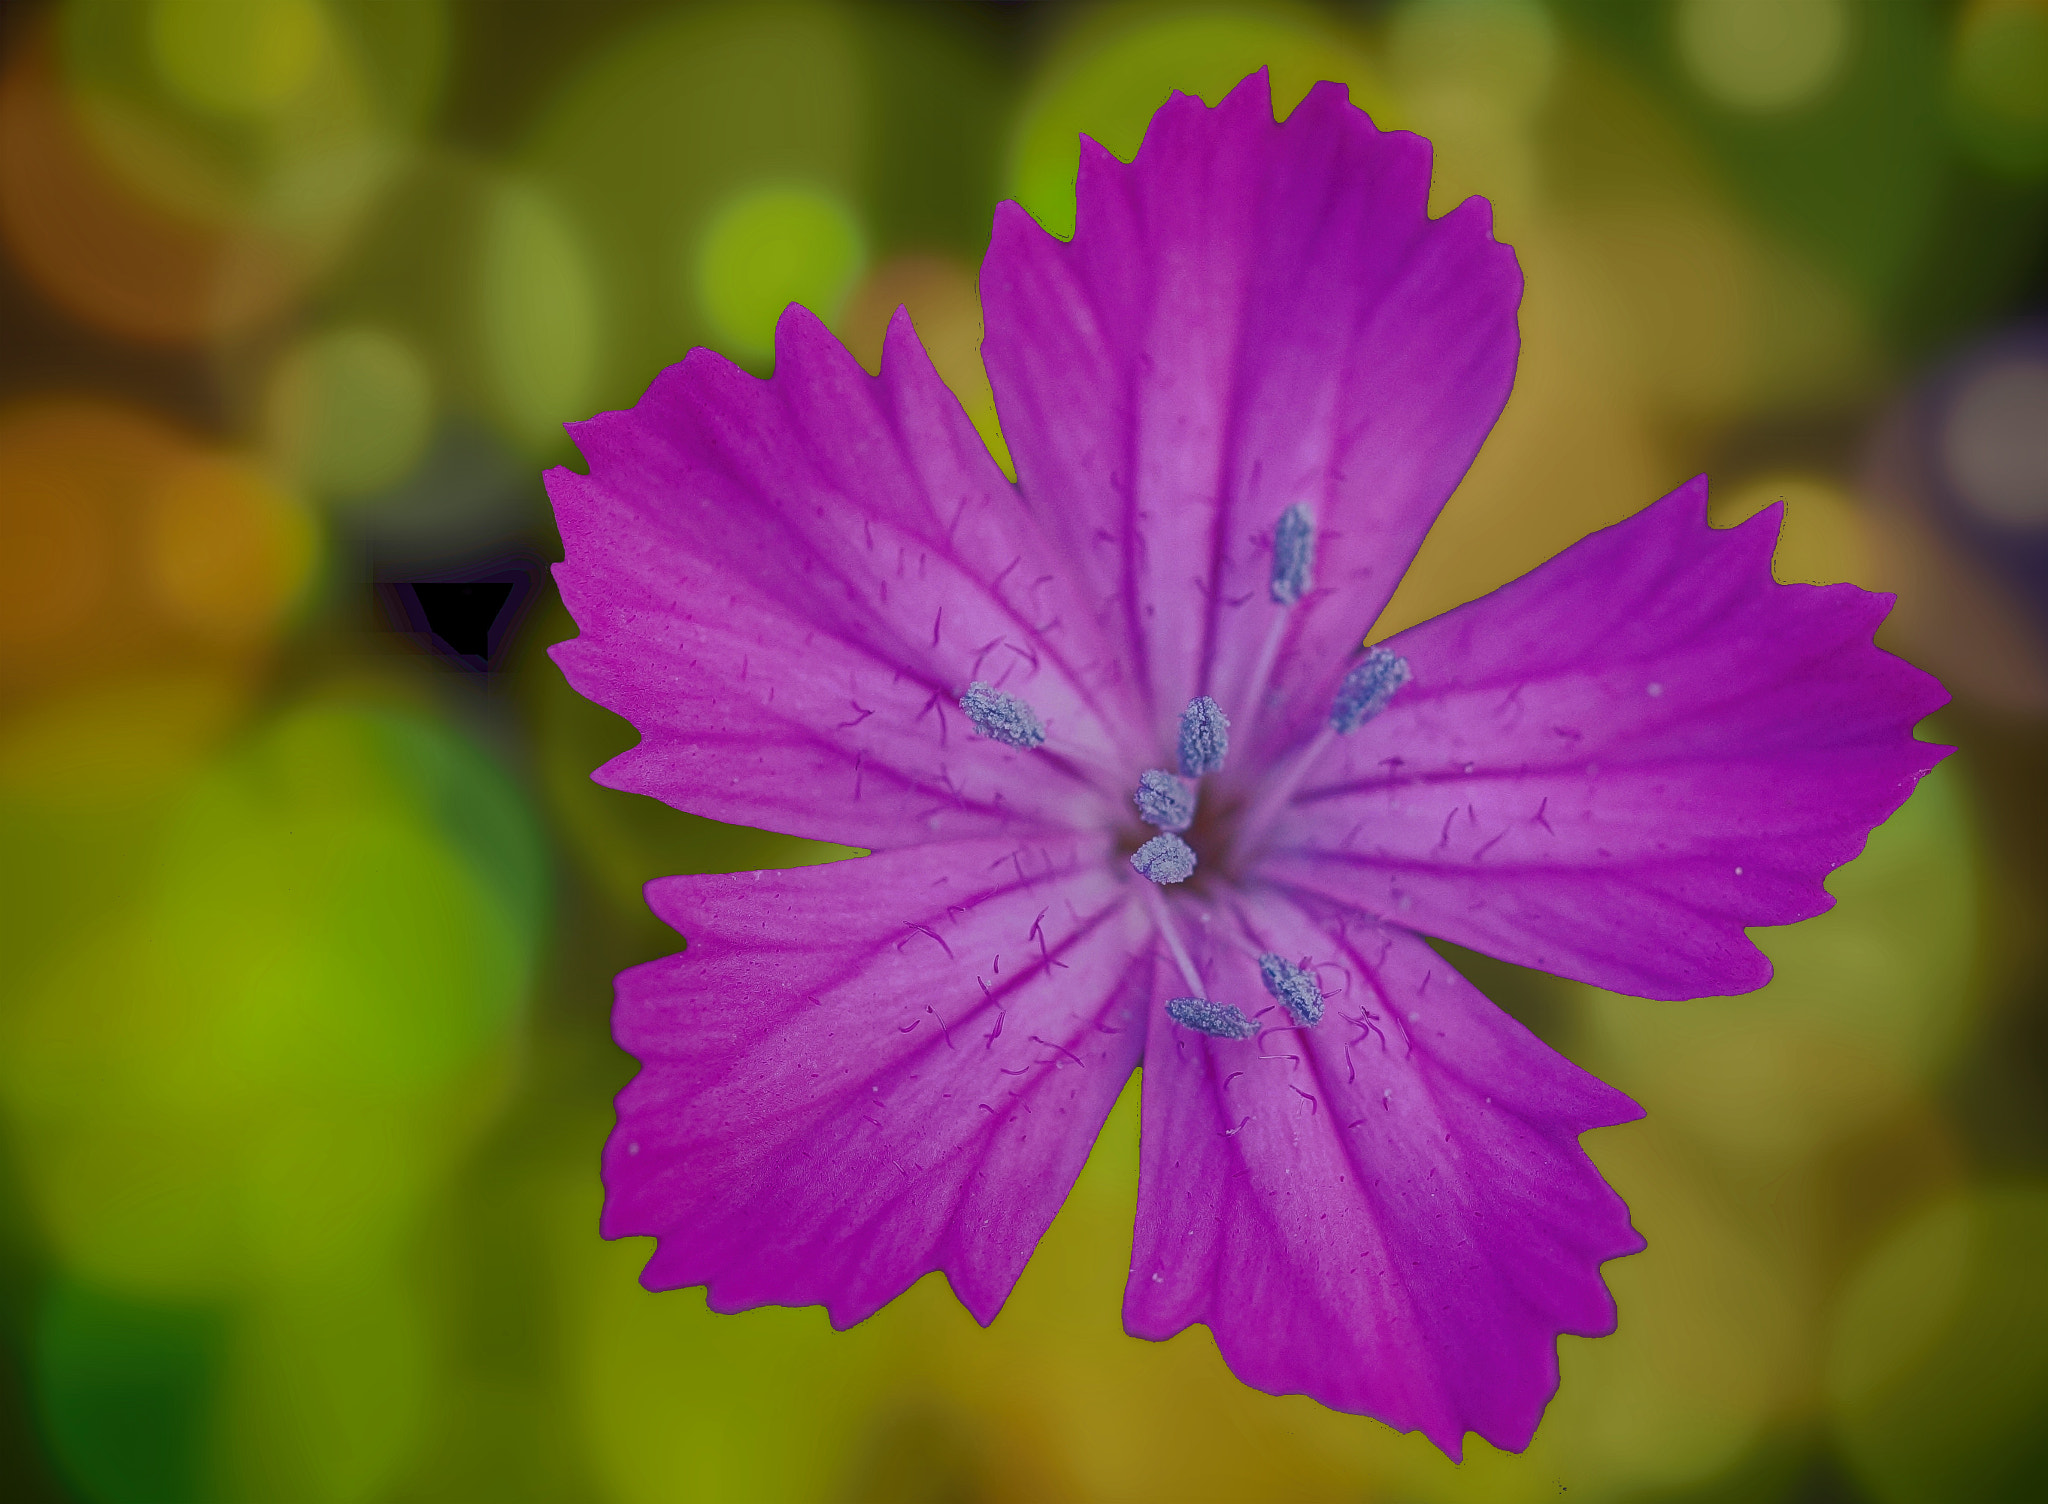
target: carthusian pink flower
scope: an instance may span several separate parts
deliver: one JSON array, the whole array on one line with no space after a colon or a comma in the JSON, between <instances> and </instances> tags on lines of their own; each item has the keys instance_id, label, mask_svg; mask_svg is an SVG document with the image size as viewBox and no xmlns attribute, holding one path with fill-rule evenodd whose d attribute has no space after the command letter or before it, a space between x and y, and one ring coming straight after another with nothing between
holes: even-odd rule
<instances>
[{"instance_id":1,"label":"carthusian pink flower","mask_svg":"<svg viewBox=\"0 0 2048 1504\"><path fill-rule=\"evenodd\" d=\"M1327 83L1276 125L1262 74L1213 107L1175 96L1130 165L1084 144L1075 237L1063 243L1004 203L982 273L986 360L1018 480L1005 479L899 312L872 377L802 308L784 315L769 381L700 349L657 379L637 406L575 427L590 473L548 477L568 557L556 576L582 634L554 654L577 690L631 720L642 740L596 776L704 816L872 850L837 865L653 881L649 902L689 948L618 978L616 1037L641 1063L605 1153L606 1236L653 1235L648 1287L706 1286L715 1310L823 1303L837 1326L861 1321L934 1269L982 1323L996 1316L1133 1070L1142 1065L1141 1181L1124 1323L1155 1340L1202 1322L1244 1382L1422 1431L1454 1458L1469 1430L1506 1449L1525 1446L1556 1383L1556 1335L1604 1335L1617 1319L1599 1265L1643 1245L1577 1138L1640 1112L1494 1008L1421 935L1651 999L1745 992L1770 976L1744 927L1788 924L1830 906L1823 884L1944 753L1910 733L1944 698L1934 681L1871 645L1888 600L1853 587L1774 584L1775 513L1714 531L1698 480L1488 596L1364 651L1360 644L1510 393L1521 275L1481 199L1429 218L1427 143L1376 128Z\"/></svg>"}]
</instances>

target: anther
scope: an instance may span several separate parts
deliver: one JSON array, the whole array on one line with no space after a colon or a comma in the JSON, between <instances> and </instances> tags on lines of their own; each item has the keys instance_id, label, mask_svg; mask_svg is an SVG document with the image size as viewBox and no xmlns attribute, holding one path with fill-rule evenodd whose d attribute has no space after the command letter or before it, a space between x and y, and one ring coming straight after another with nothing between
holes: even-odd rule
<instances>
[{"instance_id":1,"label":"anther","mask_svg":"<svg viewBox=\"0 0 2048 1504\"><path fill-rule=\"evenodd\" d=\"M1212 1037L1239 1041L1251 1039L1259 1033L1259 1026L1234 1005L1215 1003L1199 997L1180 997L1169 1000L1164 1006L1169 1018L1185 1027Z\"/></svg>"},{"instance_id":2,"label":"anther","mask_svg":"<svg viewBox=\"0 0 2048 1504\"><path fill-rule=\"evenodd\" d=\"M1312 515L1305 505L1296 502L1281 514L1274 531L1270 598L1283 605L1292 605L1312 588L1316 534Z\"/></svg>"},{"instance_id":3,"label":"anther","mask_svg":"<svg viewBox=\"0 0 2048 1504\"><path fill-rule=\"evenodd\" d=\"M1335 697L1330 719L1331 728L1340 733L1349 733L1383 712L1396 692L1410 680L1411 672L1406 660L1383 647L1376 647L1347 673Z\"/></svg>"},{"instance_id":4,"label":"anther","mask_svg":"<svg viewBox=\"0 0 2048 1504\"><path fill-rule=\"evenodd\" d=\"M1175 884L1186 880L1195 870L1197 861L1194 851L1177 834L1163 833L1148 840L1131 855L1130 863L1136 871L1158 884Z\"/></svg>"},{"instance_id":5,"label":"anther","mask_svg":"<svg viewBox=\"0 0 2048 1504\"><path fill-rule=\"evenodd\" d=\"M1265 988L1300 1025L1313 1026L1319 1022L1325 1011L1324 999L1317 981L1309 971L1288 961L1276 953L1264 953L1259 956L1258 963Z\"/></svg>"},{"instance_id":6,"label":"anther","mask_svg":"<svg viewBox=\"0 0 2048 1504\"><path fill-rule=\"evenodd\" d=\"M1192 701L1183 712L1179 728L1178 757L1181 773L1188 778L1221 771L1228 749L1228 720L1215 700L1206 695Z\"/></svg>"},{"instance_id":7,"label":"anther","mask_svg":"<svg viewBox=\"0 0 2048 1504\"><path fill-rule=\"evenodd\" d=\"M961 707L975 726L984 736L1009 746L1026 750L1036 748L1045 741L1045 732L1037 715L1027 703L982 681L975 681L960 701Z\"/></svg>"},{"instance_id":8,"label":"anther","mask_svg":"<svg viewBox=\"0 0 2048 1504\"><path fill-rule=\"evenodd\" d=\"M1185 830L1192 822L1196 806L1195 793L1187 784L1167 771L1154 769L1141 774L1133 801L1143 819L1165 831L1176 832Z\"/></svg>"}]
</instances>

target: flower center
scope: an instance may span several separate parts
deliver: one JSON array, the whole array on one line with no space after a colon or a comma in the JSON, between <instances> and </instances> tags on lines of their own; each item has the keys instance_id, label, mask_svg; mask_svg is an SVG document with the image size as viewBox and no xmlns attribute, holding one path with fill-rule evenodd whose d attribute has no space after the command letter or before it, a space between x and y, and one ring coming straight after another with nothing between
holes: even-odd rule
<instances>
[{"instance_id":1,"label":"flower center","mask_svg":"<svg viewBox=\"0 0 2048 1504\"><path fill-rule=\"evenodd\" d=\"M1349 734L1381 713L1410 676L1408 662L1384 648L1374 648L1346 672L1335 694L1327 724L1296 756L1263 779L1250 798L1201 800L1201 780L1222 771L1228 755L1230 722L1219 703L1205 694L1191 701L1181 715L1176 749L1178 772L1155 767L1141 772L1132 801L1140 817L1157 832L1128 852L1129 865L1146 881L1140 888L1158 933L1191 991L1167 1002L1166 1015L1181 1027L1218 1039L1242 1041L1255 1038L1265 1027L1256 1018L1279 1008L1296 1027L1314 1027L1324 1015L1324 999L1308 956L1295 963L1270 951L1256 955L1257 971L1271 1003L1250 1016L1236 1003L1209 998L1162 890L1196 877L1204 850L1213 855L1216 876L1227 881L1243 852L1244 837L1277 816L1334 737ZM1283 511L1272 534L1271 599L1280 608L1259 653L1250 682L1250 705L1262 703L1291 609L1312 592L1316 536L1313 516L1298 503ZM976 680L959 703L980 734L1026 752L1041 747L1047 739L1042 721L1026 701Z\"/></svg>"}]
</instances>

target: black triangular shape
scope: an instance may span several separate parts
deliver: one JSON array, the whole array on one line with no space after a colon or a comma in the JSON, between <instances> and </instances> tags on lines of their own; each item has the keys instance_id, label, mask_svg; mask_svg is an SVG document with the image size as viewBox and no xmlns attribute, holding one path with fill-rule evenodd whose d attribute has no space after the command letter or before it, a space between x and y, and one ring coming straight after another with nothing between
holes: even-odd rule
<instances>
[{"instance_id":1,"label":"black triangular shape","mask_svg":"<svg viewBox=\"0 0 2048 1504\"><path fill-rule=\"evenodd\" d=\"M511 582L416 582L411 586L430 631L454 653L483 658L489 657L491 631L512 592Z\"/></svg>"}]
</instances>

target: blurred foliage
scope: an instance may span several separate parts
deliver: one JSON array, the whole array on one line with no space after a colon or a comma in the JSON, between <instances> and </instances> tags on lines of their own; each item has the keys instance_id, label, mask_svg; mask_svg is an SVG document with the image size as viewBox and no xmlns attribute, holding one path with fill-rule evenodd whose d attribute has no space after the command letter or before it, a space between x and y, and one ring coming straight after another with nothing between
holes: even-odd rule
<instances>
[{"instance_id":1,"label":"blurred foliage","mask_svg":"<svg viewBox=\"0 0 2048 1504\"><path fill-rule=\"evenodd\" d=\"M2035 0L1360 0L927 4L904 0L40 0L0 15L0 755L0 1494L42 1501L1139 1500L2021 1501L2042 1494L2048 1346L2048 859L2047 498L2037 464L2048 236L2048 7ZM765 374L782 306L813 306L871 371L899 306L999 460L1008 457L981 360L976 264L999 195L1069 234L1078 132L1128 158L1170 88L1214 98L1263 65L1283 111L1327 77L1384 124L1432 137L1435 212L1483 193L1528 279L1516 394L1376 632L1473 598L1708 467L1721 525L1785 500L1778 576L1904 591L1880 641L1944 674L1960 698L1929 730L1962 750L1830 885L1838 906L1812 923L1757 935L1777 978L1751 997L1646 1005L1443 949L1518 1019L1644 1103L1649 1119L1587 1140L1651 1245L1609 1269L1621 1331L1560 1344L1563 1387L1530 1451L1448 1464L1422 1441L1232 1380L1203 1332L1138 1344L1117 1321L1137 1176L1135 1083L1002 1316L982 1331L936 1277L846 1334L812 1310L712 1316L698 1294L642 1291L643 1243L598 1240L596 1155L630 1062L608 1043L610 976L679 944L640 901L651 876L830 860L850 852L719 825L591 782L634 733L569 690L542 650L574 632L536 563L559 556L538 471L576 458L561 424L622 405L699 342ZM465 652L413 585L503 586L497 646Z\"/></svg>"}]
</instances>

